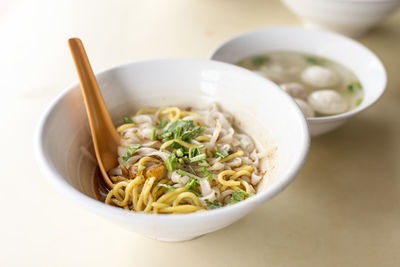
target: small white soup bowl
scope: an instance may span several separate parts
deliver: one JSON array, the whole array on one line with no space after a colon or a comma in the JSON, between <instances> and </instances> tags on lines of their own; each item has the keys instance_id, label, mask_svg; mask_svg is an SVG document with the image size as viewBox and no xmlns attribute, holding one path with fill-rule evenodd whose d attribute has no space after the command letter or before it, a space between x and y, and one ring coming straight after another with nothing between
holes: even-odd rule
<instances>
[{"instance_id":1,"label":"small white soup bowl","mask_svg":"<svg viewBox=\"0 0 400 267\"><path fill-rule=\"evenodd\" d=\"M306 26L313 28L322 28L335 31L352 37L361 35L395 11L400 5L400 0L312 0L281 0L287 7L304 20Z\"/></svg>"},{"instance_id":2,"label":"small white soup bowl","mask_svg":"<svg viewBox=\"0 0 400 267\"><path fill-rule=\"evenodd\" d=\"M39 126L36 143L37 157L41 167L53 183L64 193L90 210L118 223L132 231L160 240L171 241L187 240L222 228L236 221L283 190L294 178L304 163L309 148L309 136L307 124L300 110L292 99L271 82L249 71L232 65L214 61L193 59L162 59L137 62L109 69L98 74L97 78L106 103L110 111L113 121L118 122L124 114L132 114L139 108L171 105L186 106L203 106L215 101L224 109L232 113L239 124L257 141L259 149L269 154L262 164L268 172L260 184L256 195L231 206L200 213L182 214L151 214L137 213L108 205L96 199L96 181L94 173L97 165L87 157L85 151L92 151L88 125L79 85L71 86L55 100L46 112Z\"/></svg>"},{"instance_id":3,"label":"small white soup bowl","mask_svg":"<svg viewBox=\"0 0 400 267\"><path fill-rule=\"evenodd\" d=\"M364 98L361 104L357 108L341 114L321 117L306 118L309 124L311 136L317 136L333 130L339 127L351 117L374 104L381 96L385 90L387 77L385 69L383 65L376 55L363 45L347 37L334 33L326 31L314 29L307 29L296 27L270 27L247 32L234 37L225 41L214 50L210 56L211 59L234 64L242 59L253 55L275 51L294 51L312 54L330 59L343 65L352 71L358 78L363 86L364 94Z\"/></svg>"}]
</instances>

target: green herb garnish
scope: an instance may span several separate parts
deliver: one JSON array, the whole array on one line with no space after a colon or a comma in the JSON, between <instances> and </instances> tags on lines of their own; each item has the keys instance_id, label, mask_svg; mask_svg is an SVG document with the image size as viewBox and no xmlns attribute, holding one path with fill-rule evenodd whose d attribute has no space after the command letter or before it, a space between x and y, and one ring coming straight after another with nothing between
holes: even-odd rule
<instances>
[{"instance_id":1,"label":"green herb garnish","mask_svg":"<svg viewBox=\"0 0 400 267\"><path fill-rule=\"evenodd\" d=\"M187 141L187 142L199 136L206 128L202 126L195 126L192 130L184 131L181 137L180 137L182 141Z\"/></svg>"},{"instance_id":2,"label":"green herb garnish","mask_svg":"<svg viewBox=\"0 0 400 267\"><path fill-rule=\"evenodd\" d=\"M198 165L204 167L209 167L210 166L206 160L201 160L203 161L198 162Z\"/></svg>"},{"instance_id":3,"label":"green herb garnish","mask_svg":"<svg viewBox=\"0 0 400 267\"><path fill-rule=\"evenodd\" d=\"M175 139L179 139L188 142L192 139L193 139L200 135L205 129L205 127L195 126L193 121L191 120L178 120L170 125L167 130L166 130L159 135L158 138L164 141L164 142L170 140Z\"/></svg>"},{"instance_id":4,"label":"green herb garnish","mask_svg":"<svg viewBox=\"0 0 400 267\"><path fill-rule=\"evenodd\" d=\"M207 154L204 153L200 154L194 157L190 158L190 162L194 162L201 161L206 159L206 155Z\"/></svg>"},{"instance_id":5,"label":"green herb garnish","mask_svg":"<svg viewBox=\"0 0 400 267\"><path fill-rule=\"evenodd\" d=\"M188 166L193 174L197 176L197 174L195 170L192 166L188 165L190 166Z\"/></svg>"},{"instance_id":6,"label":"green herb garnish","mask_svg":"<svg viewBox=\"0 0 400 267\"><path fill-rule=\"evenodd\" d=\"M151 140L156 140L157 138L156 132L156 128L153 128L152 131L151 136Z\"/></svg>"},{"instance_id":7,"label":"green herb garnish","mask_svg":"<svg viewBox=\"0 0 400 267\"><path fill-rule=\"evenodd\" d=\"M216 200L215 200L212 202L210 202L207 198L205 201L208 207L211 209L221 208L222 206L222 204Z\"/></svg>"},{"instance_id":8,"label":"green herb garnish","mask_svg":"<svg viewBox=\"0 0 400 267\"><path fill-rule=\"evenodd\" d=\"M228 156L230 154L226 151L219 151L221 152L217 152L215 153L216 157L224 158Z\"/></svg>"},{"instance_id":9,"label":"green herb garnish","mask_svg":"<svg viewBox=\"0 0 400 267\"><path fill-rule=\"evenodd\" d=\"M230 154L226 151L222 150L223 151L218 151L217 147L214 147L214 152L215 150L214 157L216 158L221 157L219 158L224 158L228 156Z\"/></svg>"},{"instance_id":10,"label":"green herb garnish","mask_svg":"<svg viewBox=\"0 0 400 267\"><path fill-rule=\"evenodd\" d=\"M234 204L240 201L244 200L245 197L249 197L250 195L244 191L240 189L238 190L236 190L232 196L231 201L227 204L229 205Z\"/></svg>"},{"instance_id":11,"label":"green herb garnish","mask_svg":"<svg viewBox=\"0 0 400 267\"><path fill-rule=\"evenodd\" d=\"M347 86L347 90L351 93L353 93L355 90L356 89L362 90L363 88L360 82L359 81L355 81L351 83Z\"/></svg>"},{"instance_id":12,"label":"green herb garnish","mask_svg":"<svg viewBox=\"0 0 400 267\"><path fill-rule=\"evenodd\" d=\"M360 98L356 100L355 105L357 106L361 105L361 104L363 100L364 99Z\"/></svg>"},{"instance_id":13,"label":"green herb garnish","mask_svg":"<svg viewBox=\"0 0 400 267\"><path fill-rule=\"evenodd\" d=\"M159 125L155 126L160 129L161 129L165 127L168 123L168 120L163 120L165 121L161 121Z\"/></svg>"},{"instance_id":14,"label":"green herb garnish","mask_svg":"<svg viewBox=\"0 0 400 267\"><path fill-rule=\"evenodd\" d=\"M128 116L123 116L123 121L125 124L128 123L133 123L133 120Z\"/></svg>"},{"instance_id":15,"label":"green herb garnish","mask_svg":"<svg viewBox=\"0 0 400 267\"><path fill-rule=\"evenodd\" d=\"M252 65L258 67L262 65L271 59L267 56L262 55L260 56L255 56L251 58L251 61Z\"/></svg>"},{"instance_id":16,"label":"green herb garnish","mask_svg":"<svg viewBox=\"0 0 400 267\"><path fill-rule=\"evenodd\" d=\"M197 196L199 197L202 195L200 194L195 190L200 186L200 183L198 179L191 176L188 177L190 177L188 182L187 183L185 187L187 189L193 193Z\"/></svg>"},{"instance_id":17,"label":"green herb garnish","mask_svg":"<svg viewBox=\"0 0 400 267\"><path fill-rule=\"evenodd\" d=\"M130 144L126 147L126 151L122 158L124 163L126 163L138 149L142 147L142 145L138 144Z\"/></svg>"},{"instance_id":18,"label":"green herb garnish","mask_svg":"<svg viewBox=\"0 0 400 267\"><path fill-rule=\"evenodd\" d=\"M165 188L165 189L167 192L169 191L173 191L171 190L177 189L177 187L165 184L159 183L155 183L156 186L159 186Z\"/></svg>"},{"instance_id":19,"label":"green herb garnish","mask_svg":"<svg viewBox=\"0 0 400 267\"><path fill-rule=\"evenodd\" d=\"M203 178L207 177L207 178L210 182L214 177L214 175L208 170L204 167L203 167L198 170L202 172L203 172Z\"/></svg>"},{"instance_id":20,"label":"green herb garnish","mask_svg":"<svg viewBox=\"0 0 400 267\"><path fill-rule=\"evenodd\" d=\"M183 157L184 155L184 149L183 148L179 148L175 150L175 153L177 157Z\"/></svg>"},{"instance_id":21,"label":"green herb garnish","mask_svg":"<svg viewBox=\"0 0 400 267\"><path fill-rule=\"evenodd\" d=\"M178 168L177 172L179 175L184 176L193 177L190 175L193 175L183 170L179 169Z\"/></svg>"},{"instance_id":22,"label":"green herb garnish","mask_svg":"<svg viewBox=\"0 0 400 267\"><path fill-rule=\"evenodd\" d=\"M183 150L183 146L176 142L173 142L170 146L175 149L179 149L182 148Z\"/></svg>"},{"instance_id":23,"label":"green herb garnish","mask_svg":"<svg viewBox=\"0 0 400 267\"><path fill-rule=\"evenodd\" d=\"M165 162L165 164L169 172L172 173L176 168L177 170L178 164L178 159L177 159L175 154L173 153L172 153Z\"/></svg>"},{"instance_id":24,"label":"green herb garnish","mask_svg":"<svg viewBox=\"0 0 400 267\"><path fill-rule=\"evenodd\" d=\"M138 170L138 172L142 172L146 167L145 166L141 166Z\"/></svg>"},{"instance_id":25,"label":"green herb garnish","mask_svg":"<svg viewBox=\"0 0 400 267\"><path fill-rule=\"evenodd\" d=\"M189 159L190 159L200 154L201 150L200 152L200 147L195 147L193 148L189 148L188 155Z\"/></svg>"},{"instance_id":26,"label":"green herb garnish","mask_svg":"<svg viewBox=\"0 0 400 267\"><path fill-rule=\"evenodd\" d=\"M309 63L314 65L318 65L321 66L325 65L326 61L326 60L320 58L309 56L305 56L305 60Z\"/></svg>"}]
</instances>

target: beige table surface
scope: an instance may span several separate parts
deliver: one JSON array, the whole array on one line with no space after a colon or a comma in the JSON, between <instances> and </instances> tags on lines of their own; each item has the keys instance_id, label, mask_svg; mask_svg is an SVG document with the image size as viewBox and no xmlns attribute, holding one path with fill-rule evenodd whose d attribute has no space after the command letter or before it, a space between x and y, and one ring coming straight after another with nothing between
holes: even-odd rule
<instances>
[{"instance_id":1,"label":"beige table surface","mask_svg":"<svg viewBox=\"0 0 400 267\"><path fill-rule=\"evenodd\" d=\"M388 90L378 104L354 118L351 122L334 132L313 140L307 162L297 179L281 194L236 223L224 229L189 242L179 243L166 243L155 241L127 231L89 212L60 194L51 186L38 169L33 152L33 134L39 118L51 101L68 85L77 79L66 43L67 37L78 36L84 40L94 67L98 70L133 60L157 57L207 57L211 49L227 37L254 28L275 25L299 25L299 21L277 1L211 0L81 1L5 1L0 6L0 102L1 119L0 158L2 166L0 201L1 205L0 230L0 266L353 266L400 266L400 12L396 13L368 35L358 39L378 54L388 69Z\"/></svg>"}]
</instances>

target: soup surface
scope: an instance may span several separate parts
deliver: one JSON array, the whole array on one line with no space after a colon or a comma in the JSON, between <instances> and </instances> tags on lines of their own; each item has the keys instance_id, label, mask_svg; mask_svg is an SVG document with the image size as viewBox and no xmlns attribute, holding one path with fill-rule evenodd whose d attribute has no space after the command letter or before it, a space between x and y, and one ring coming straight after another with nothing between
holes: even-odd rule
<instances>
[{"instance_id":1,"label":"soup surface","mask_svg":"<svg viewBox=\"0 0 400 267\"><path fill-rule=\"evenodd\" d=\"M135 211L157 213L185 213L203 211L210 209L214 209L233 204L252 196L256 193L256 187L264 175L260 167L260 161L263 156L258 151L251 137L239 130L234 124L234 119L230 114L219 109L218 105L214 104L204 110L193 110L189 107L184 109L176 107L167 107L142 109L132 116L124 116L124 123L116 129L121 133L121 142L118 151L118 166L108 172L114 185L107 193L104 203Z\"/></svg>"},{"instance_id":2,"label":"soup surface","mask_svg":"<svg viewBox=\"0 0 400 267\"><path fill-rule=\"evenodd\" d=\"M271 80L276 83L293 97L301 108L307 117L313 117L333 115L343 113L353 109L360 105L363 100L363 88L357 77L348 69L344 66L328 59L312 55L297 52L287 51L279 51L247 57L236 64L253 71Z\"/></svg>"}]
</instances>

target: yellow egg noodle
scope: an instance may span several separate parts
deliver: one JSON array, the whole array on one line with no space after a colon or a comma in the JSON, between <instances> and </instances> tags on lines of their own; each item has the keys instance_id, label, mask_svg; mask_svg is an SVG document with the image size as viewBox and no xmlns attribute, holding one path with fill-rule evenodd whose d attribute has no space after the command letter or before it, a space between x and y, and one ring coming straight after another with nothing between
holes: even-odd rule
<instances>
[{"instance_id":1,"label":"yellow egg noodle","mask_svg":"<svg viewBox=\"0 0 400 267\"><path fill-rule=\"evenodd\" d=\"M255 189L264 174L260 168L261 155L257 150L252 139L247 135L236 130L233 125L233 117L229 114L220 110L216 104L212 104L208 109L201 110L181 109L177 107L146 108L139 110L133 117L125 116L123 124L116 128L121 135L121 143L118 149L118 165L108 172L114 186L109 190L104 203L138 212L153 213L183 213L198 212L230 205L247 198L256 193Z\"/></svg>"}]
</instances>

